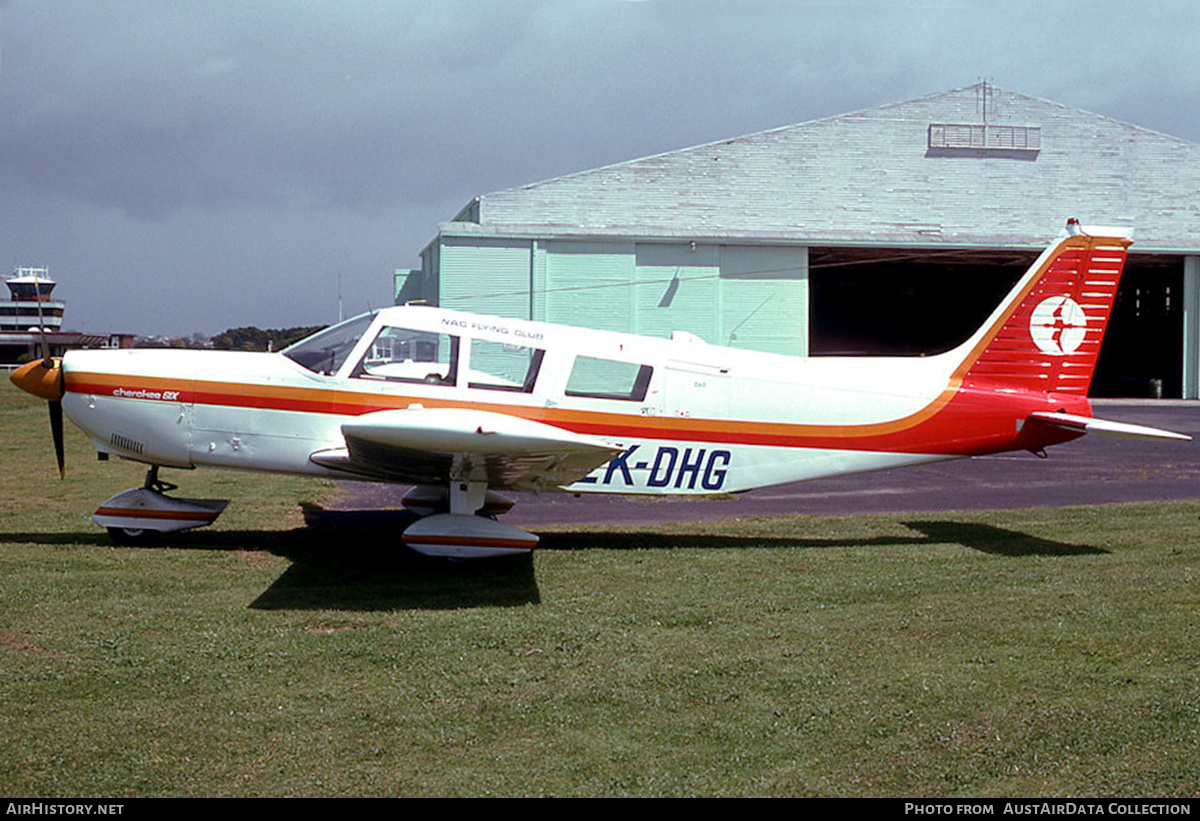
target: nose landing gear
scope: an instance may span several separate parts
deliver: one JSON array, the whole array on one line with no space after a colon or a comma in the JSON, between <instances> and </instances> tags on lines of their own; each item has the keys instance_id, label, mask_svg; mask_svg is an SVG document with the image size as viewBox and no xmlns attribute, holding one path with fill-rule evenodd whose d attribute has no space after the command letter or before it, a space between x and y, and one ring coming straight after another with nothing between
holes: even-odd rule
<instances>
[{"instance_id":1,"label":"nose landing gear","mask_svg":"<svg viewBox=\"0 0 1200 821\"><path fill-rule=\"evenodd\" d=\"M159 479L157 464L148 470L143 486L118 493L107 500L94 512L93 521L98 525L107 529L115 544L124 545L148 543L165 533L212 524L228 504L228 500L210 499L186 499L167 496L166 492L176 489L176 485Z\"/></svg>"}]
</instances>

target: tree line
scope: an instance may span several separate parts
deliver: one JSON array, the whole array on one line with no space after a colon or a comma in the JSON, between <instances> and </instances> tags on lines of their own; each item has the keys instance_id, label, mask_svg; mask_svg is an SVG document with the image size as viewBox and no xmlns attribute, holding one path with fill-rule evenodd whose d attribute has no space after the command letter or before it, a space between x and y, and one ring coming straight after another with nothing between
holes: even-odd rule
<instances>
[{"instance_id":1,"label":"tree line","mask_svg":"<svg viewBox=\"0 0 1200 821\"><path fill-rule=\"evenodd\" d=\"M221 333L208 338L202 334L193 334L188 337L144 337L137 340L137 347L205 348L223 350L252 351L278 351L326 327L326 325L316 325L276 329L262 329L252 326L227 329Z\"/></svg>"}]
</instances>

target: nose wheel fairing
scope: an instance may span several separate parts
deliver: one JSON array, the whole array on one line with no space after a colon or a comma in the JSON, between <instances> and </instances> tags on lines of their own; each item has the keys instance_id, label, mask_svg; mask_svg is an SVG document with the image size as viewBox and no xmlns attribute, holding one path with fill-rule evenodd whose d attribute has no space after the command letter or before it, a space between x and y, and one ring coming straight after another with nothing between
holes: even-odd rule
<instances>
[{"instance_id":1,"label":"nose wheel fairing","mask_svg":"<svg viewBox=\"0 0 1200 821\"><path fill-rule=\"evenodd\" d=\"M129 543L144 539L147 535L178 531L212 524L228 504L230 500L216 499L187 499L167 496L165 491L172 490L177 486L159 480L156 465L149 470L143 487L126 490L109 498L94 513L93 520L96 524L107 529L118 543Z\"/></svg>"}]
</instances>

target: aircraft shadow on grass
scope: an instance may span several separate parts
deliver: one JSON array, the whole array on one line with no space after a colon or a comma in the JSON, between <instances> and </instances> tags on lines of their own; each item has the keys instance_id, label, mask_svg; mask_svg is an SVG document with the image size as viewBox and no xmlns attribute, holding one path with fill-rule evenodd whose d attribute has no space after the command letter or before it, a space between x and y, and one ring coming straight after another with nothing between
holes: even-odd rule
<instances>
[{"instance_id":1,"label":"aircraft shadow on grass","mask_svg":"<svg viewBox=\"0 0 1200 821\"><path fill-rule=\"evenodd\" d=\"M955 544L984 553L1011 556L1037 555L1050 556L1088 555L1108 552L1096 547L1064 543L980 523L941 521L911 521L903 524L923 534L925 538L897 535L857 538L739 536L678 534L655 532L558 532L543 534L538 550L732 548L771 547L776 548L811 549L850 547L883 547L920 544Z\"/></svg>"},{"instance_id":2,"label":"aircraft shadow on grass","mask_svg":"<svg viewBox=\"0 0 1200 821\"><path fill-rule=\"evenodd\" d=\"M251 603L252 609L376 611L427 610L524 605L541 601L531 556L525 555L483 562L449 563L400 548L393 521L397 513L365 512L337 517L337 527L307 527L284 531L192 531L168 535L161 546L179 549L231 551L264 550L290 560L289 568ZM539 551L720 549L754 548L807 549L955 544L983 553L1002 556L1081 556L1107 553L1101 548L1052 540L982 523L927 520L904 522L920 536L890 535L869 538L745 536L651 532L558 531L543 534ZM109 545L105 533L91 532L62 534L0 533L0 543Z\"/></svg>"},{"instance_id":3,"label":"aircraft shadow on grass","mask_svg":"<svg viewBox=\"0 0 1200 821\"><path fill-rule=\"evenodd\" d=\"M1107 550L1093 546L1065 543L981 523L942 521L908 521L906 526L923 533L930 543L958 544L979 552L1007 556L1072 556L1106 554Z\"/></svg>"}]
</instances>

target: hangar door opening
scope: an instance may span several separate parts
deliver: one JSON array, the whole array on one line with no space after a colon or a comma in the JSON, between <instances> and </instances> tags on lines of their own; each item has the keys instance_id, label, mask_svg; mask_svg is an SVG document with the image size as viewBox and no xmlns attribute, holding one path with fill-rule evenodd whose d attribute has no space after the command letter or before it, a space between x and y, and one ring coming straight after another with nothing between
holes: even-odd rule
<instances>
[{"instance_id":1,"label":"hangar door opening","mask_svg":"<svg viewBox=\"0 0 1200 821\"><path fill-rule=\"evenodd\" d=\"M919 252L890 249L811 248L809 252L809 349L812 356L849 355L914 356L942 353L965 340L981 325L1038 255L1032 252L933 251ZM1183 257L1134 253L1128 258L1090 391L1093 397L1178 397L1182 396L1183 342Z\"/></svg>"},{"instance_id":2,"label":"hangar door opening","mask_svg":"<svg viewBox=\"0 0 1200 821\"><path fill-rule=\"evenodd\" d=\"M810 322L810 356L853 355L906 356L930 355L949 350L967 339L981 325L1038 255L1032 252L932 251L906 251L898 249L859 249L811 248L809 254Z\"/></svg>"},{"instance_id":3,"label":"hangar door opening","mask_svg":"<svg viewBox=\"0 0 1200 821\"><path fill-rule=\"evenodd\" d=\"M1129 397L1178 398L1182 396L1183 349L1183 256L1131 254L1127 261L1089 395L1096 397Z\"/></svg>"}]
</instances>

